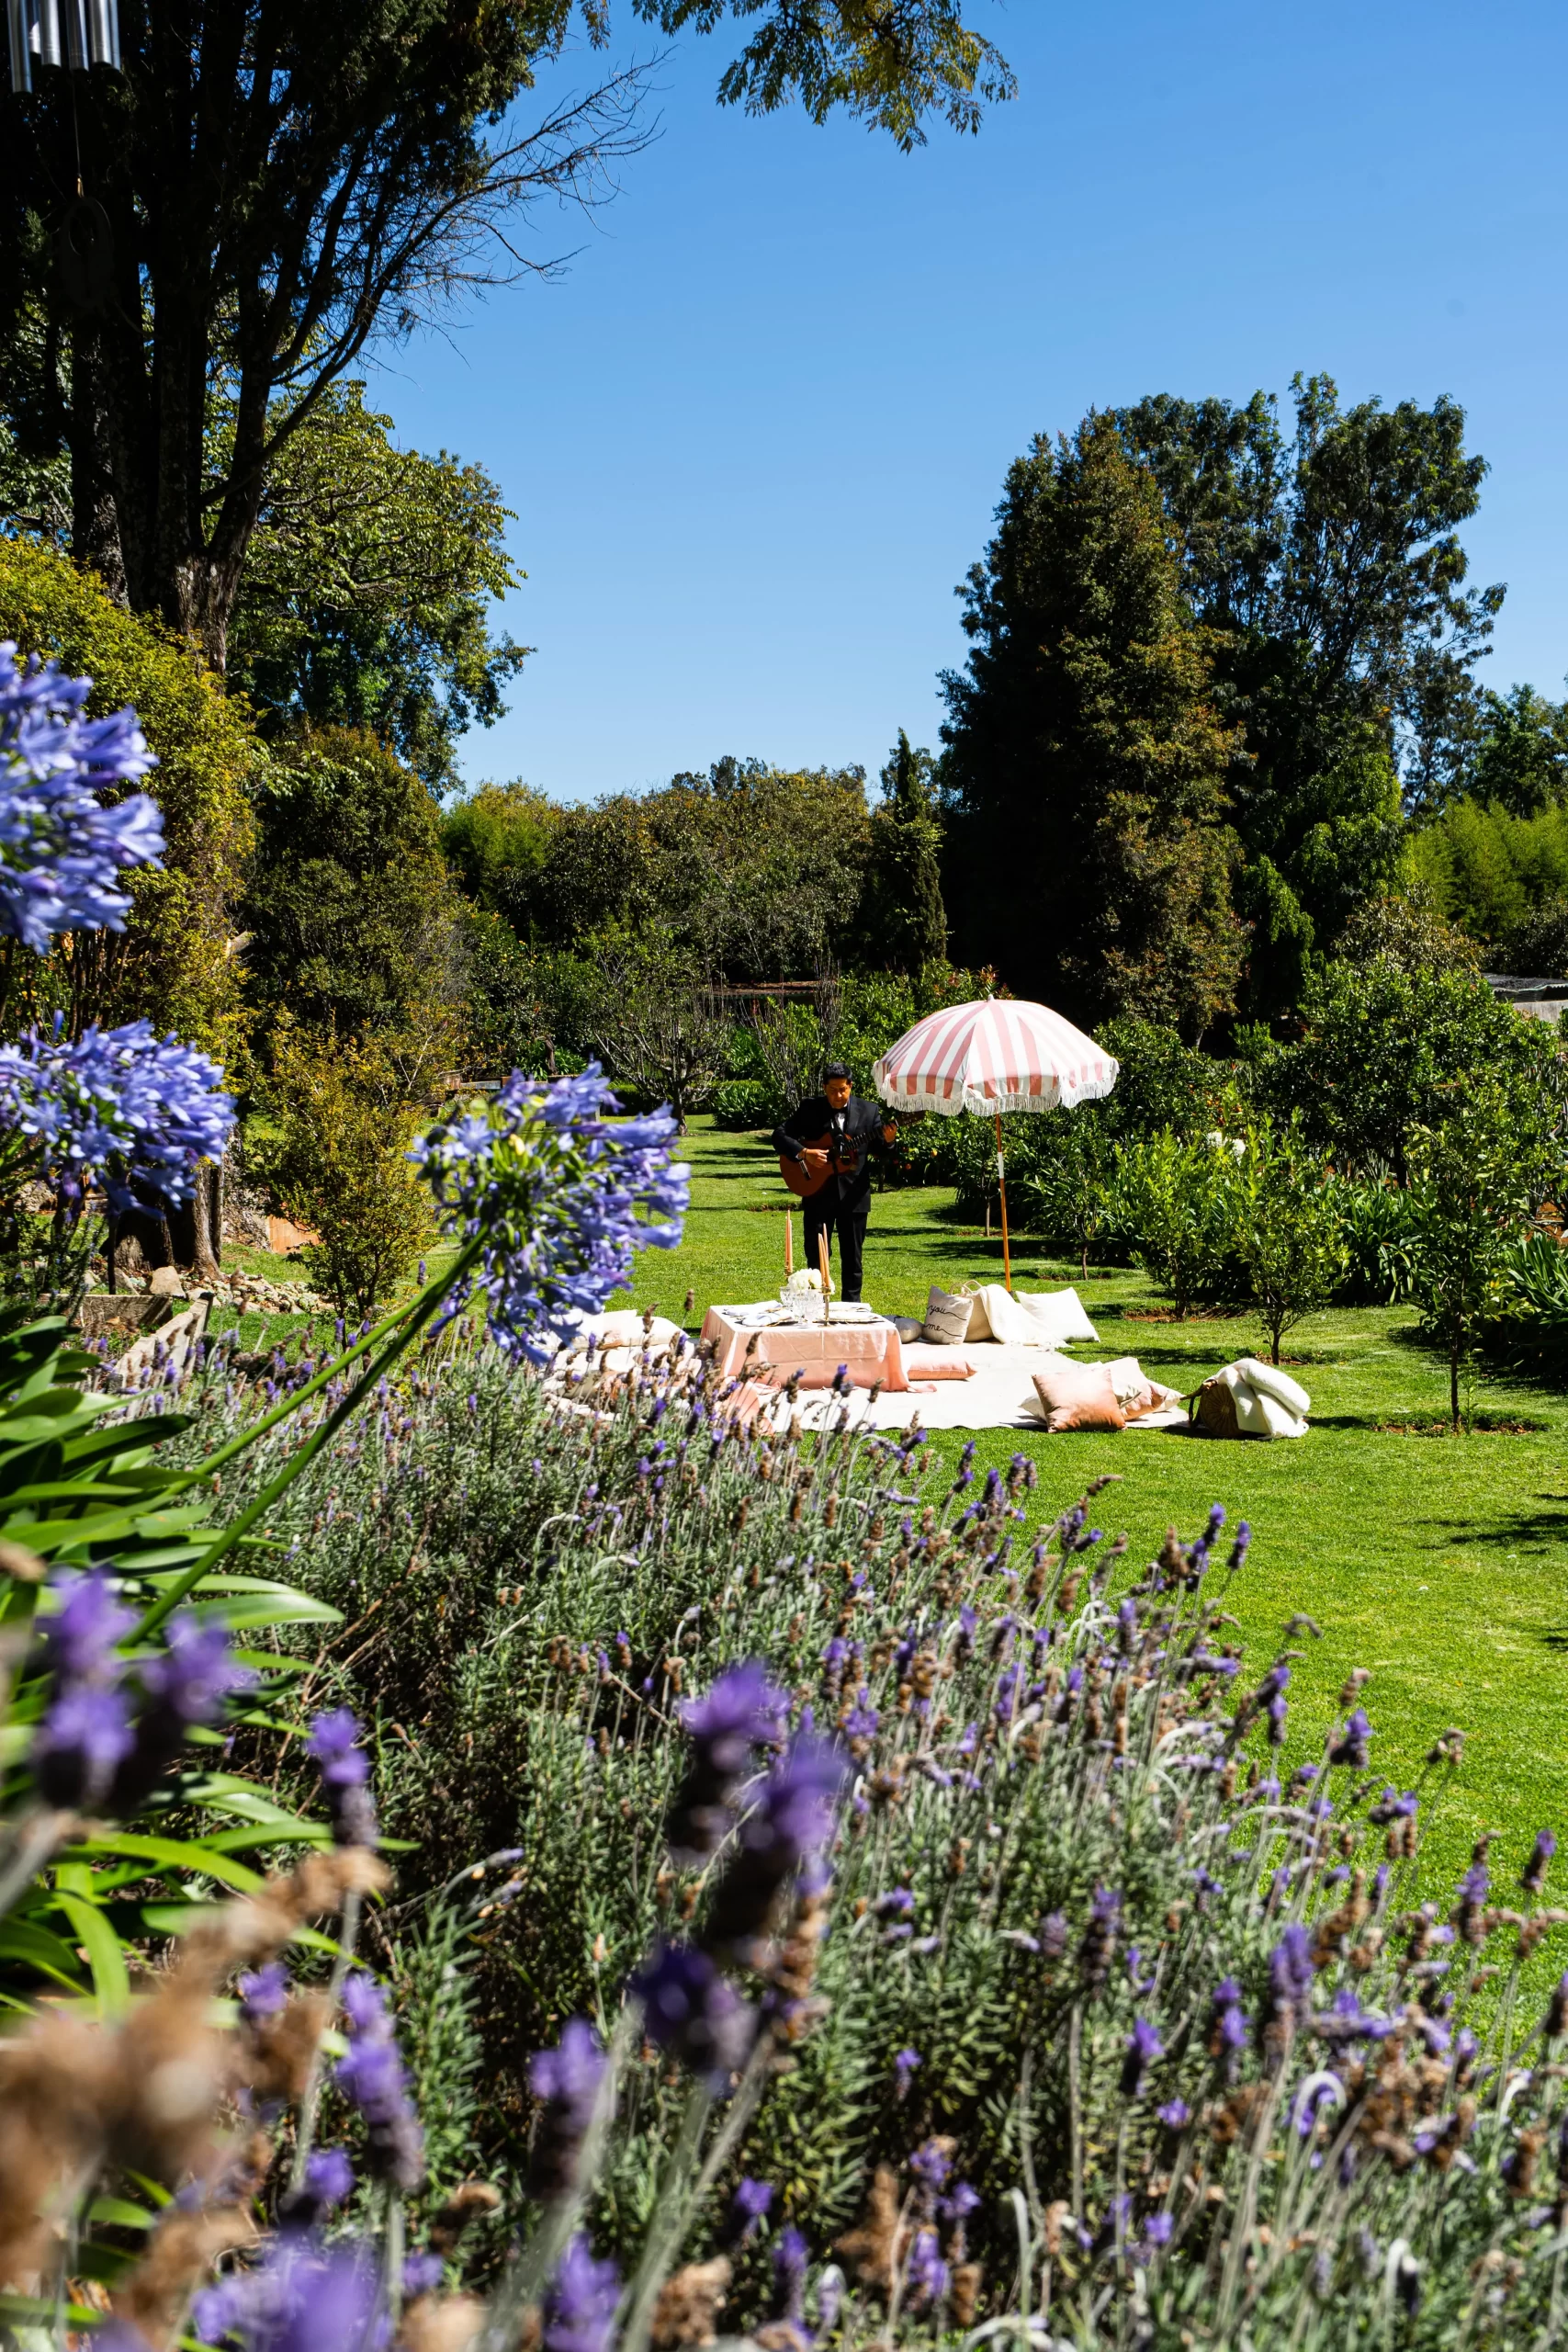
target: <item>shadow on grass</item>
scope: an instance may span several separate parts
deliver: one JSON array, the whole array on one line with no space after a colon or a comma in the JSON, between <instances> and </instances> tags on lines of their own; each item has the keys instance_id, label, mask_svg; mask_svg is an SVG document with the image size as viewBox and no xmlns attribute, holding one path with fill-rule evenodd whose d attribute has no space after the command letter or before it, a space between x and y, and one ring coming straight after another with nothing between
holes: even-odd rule
<instances>
[{"instance_id":1,"label":"shadow on grass","mask_svg":"<svg viewBox=\"0 0 1568 2352\"><path fill-rule=\"evenodd\" d=\"M1469 1546L1506 1549L1533 1545L1544 1551L1568 1543L1568 1507L1547 1512L1516 1512L1480 1530L1471 1521L1439 1520L1427 1522L1436 1529L1450 1531L1442 1540ZM1540 1499L1568 1504L1566 1498L1544 1498Z\"/></svg>"}]
</instances>

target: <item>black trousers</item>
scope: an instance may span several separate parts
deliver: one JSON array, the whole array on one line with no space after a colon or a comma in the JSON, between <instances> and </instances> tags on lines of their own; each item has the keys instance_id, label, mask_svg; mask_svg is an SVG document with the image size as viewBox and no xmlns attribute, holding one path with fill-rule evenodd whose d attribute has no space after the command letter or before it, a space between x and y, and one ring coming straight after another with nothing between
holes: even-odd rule
<instances>
[{"instance_id":1,"label":"black trousers","mask_svg":"<svg viewBox=\"0 0 1568 2352\"><path fill-rule=\"evenodd\" d=\"M862 1291L863 1247L869 1215L869 1204L863 1200L853 1205L845 1204L829 1194L813 1197L805 1204L805 1264L815 1271L819 1263L818 1237L826 1234L830 1250L833 1234L837 1230L840 1253L840 1297L845 1301L860 1301Z\"/></svg>"}]
</instances>

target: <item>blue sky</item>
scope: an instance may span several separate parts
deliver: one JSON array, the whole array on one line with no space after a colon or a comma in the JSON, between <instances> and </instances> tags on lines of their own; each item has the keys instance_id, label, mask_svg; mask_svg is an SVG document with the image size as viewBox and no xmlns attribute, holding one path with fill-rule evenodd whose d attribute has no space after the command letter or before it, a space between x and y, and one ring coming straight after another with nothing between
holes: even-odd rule
<instances>
[{"instance_id":1,"label":"blue sky","mask_svg":"<svg viewBox=\"0 0 1568 2352\"><path fill-rule=\"evenodd\" d=\"M1560 0L1488 0L1484 7L1382 0L1301 7L972 0L974 17L1016 67L1021 95L971 140L940 130L913 156L852 123L746 118L714 103L724 40L683 41L658 72L658 140L620 168L621 193L594 217L539 216L529 251L575 255L558 281L502 290L456 315L446 332L382 354L371 383L407 443L481 460L515 512L509 545L529 579L498 616L535 652L499 725L465 739L466 778L522 778L563 798L644 787L731 752L786 765L863 763L874 776L899 727L934 746L942 715L937 673L964 657L955 586L983 548L1006 466L1036 431L1071 427L1087 408L1156 392L1284 395L1296 369L1331 372L1346 399L1455 396L1492 470L1467 538L1473 581L1508 582L1488 682L1527 678L1556 695L1568 665L1568 454L1564 439L1568 155L1561 127L1568 16ZM651 53L622 2L614 58ZM597 61L579 52L549 87L582 86Z\"/></svg>"}]
</instances>

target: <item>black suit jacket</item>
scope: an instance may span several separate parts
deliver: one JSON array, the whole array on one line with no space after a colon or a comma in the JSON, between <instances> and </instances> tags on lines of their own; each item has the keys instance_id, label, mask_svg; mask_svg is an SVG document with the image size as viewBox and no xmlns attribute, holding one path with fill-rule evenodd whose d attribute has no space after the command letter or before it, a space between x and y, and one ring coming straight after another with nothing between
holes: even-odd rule
<instances>
[{"instance_id":1,"label":"black suit jacket","mask_svg":"<svg viewBox=\"0 0 1568 2352\"><path fill-rule=\"evenodd\" d=\"M833 1203L851 1210L863 1206L870 1194L870 1159L887 1149L880 1131L889 1114L876 1105L852 1096L842 1114L834 1114L824 1094L807 1098L773 1133L773 1148L783 1157L799 1159L804 1146L834 1130L835 1120L842 1119L842 1136L858 1146L858 1165L852 1173L840 1170L813 1199L823 1205Z\"/></svg>"}]
</instances>

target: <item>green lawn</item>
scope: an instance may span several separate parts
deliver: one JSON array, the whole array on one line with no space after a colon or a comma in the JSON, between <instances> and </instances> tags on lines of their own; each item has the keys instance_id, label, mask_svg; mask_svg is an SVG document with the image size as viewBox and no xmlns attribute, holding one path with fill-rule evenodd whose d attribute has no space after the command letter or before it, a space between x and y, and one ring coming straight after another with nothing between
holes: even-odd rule
<instances>
[{"instance_id":1,"label":"green lawn","mask_svg":"<svg viewBox=\"0 0 1568 2352\"><path fill-rule=\"evenodd\" d=\"M1568 1396L1517 1382L1486 1382L1473 1400L1486 1413L1539 1423L1529 1434L1399 1435L1379 1424L1432 1422L1446 1412L1446 1372L1419 1343L1407 1308L1316 1315L1287 1338L1285 1355L1314 1396L1313 1431L1302 1443L1216 1442L1180 1436L1055 1437L999 1430L978 1437L980 1466L1026 1450L1041 1466L1036 1505L1052 1516L1103 1470L1123 1478L1096 1507L1107 1530L1128 1530L1140 1566L1171 1521L1191 1536L1215 1499L1251 1521L1257 1539L1232 1605L1260 1667L1293 1612L1306 1611L1324 1631L1297 1672L1298 1729L1321 1723L1351 1667L1370 1668L1375 1762L1407 1781L1434 1736L1451 1724L1467 1730L1466 1756L1440 1808L1427 1858L1445 1879L1463 1866L1470 1839L1484 1827L1505 1832L1509 1871L1540 1825L1567 1832L1568 1644ZM635 1299L695 1327L706 1304L769 1296L783 1277L783 1188L773 1159L758 1138L717 1134L699 1120L689 1139L694 1200L682 1248L639 1260ZM929 1284L1000 1278L1000 1244L958 1218L946 1192L885 1193L874 1199L866 1258L866 1297L885 1311L920 1312ZM1160 1303L1139 1274L1095 1270L1078 1286L1110 1356L1131 1351L1165 1381L1190 1390L1203 1374L1259 1345L1257 1327L1247 1318L1170 1325L1134 1318ZM1043 1257L1027 1238L1013 1259L1015 1282L1031 1289L1077 1280L1076 1267ZM939 1431L932 1442L951 1457L964 1436ZM682 1319L688 1286L697 1304Z\"/></svg>"}]
</instances>

